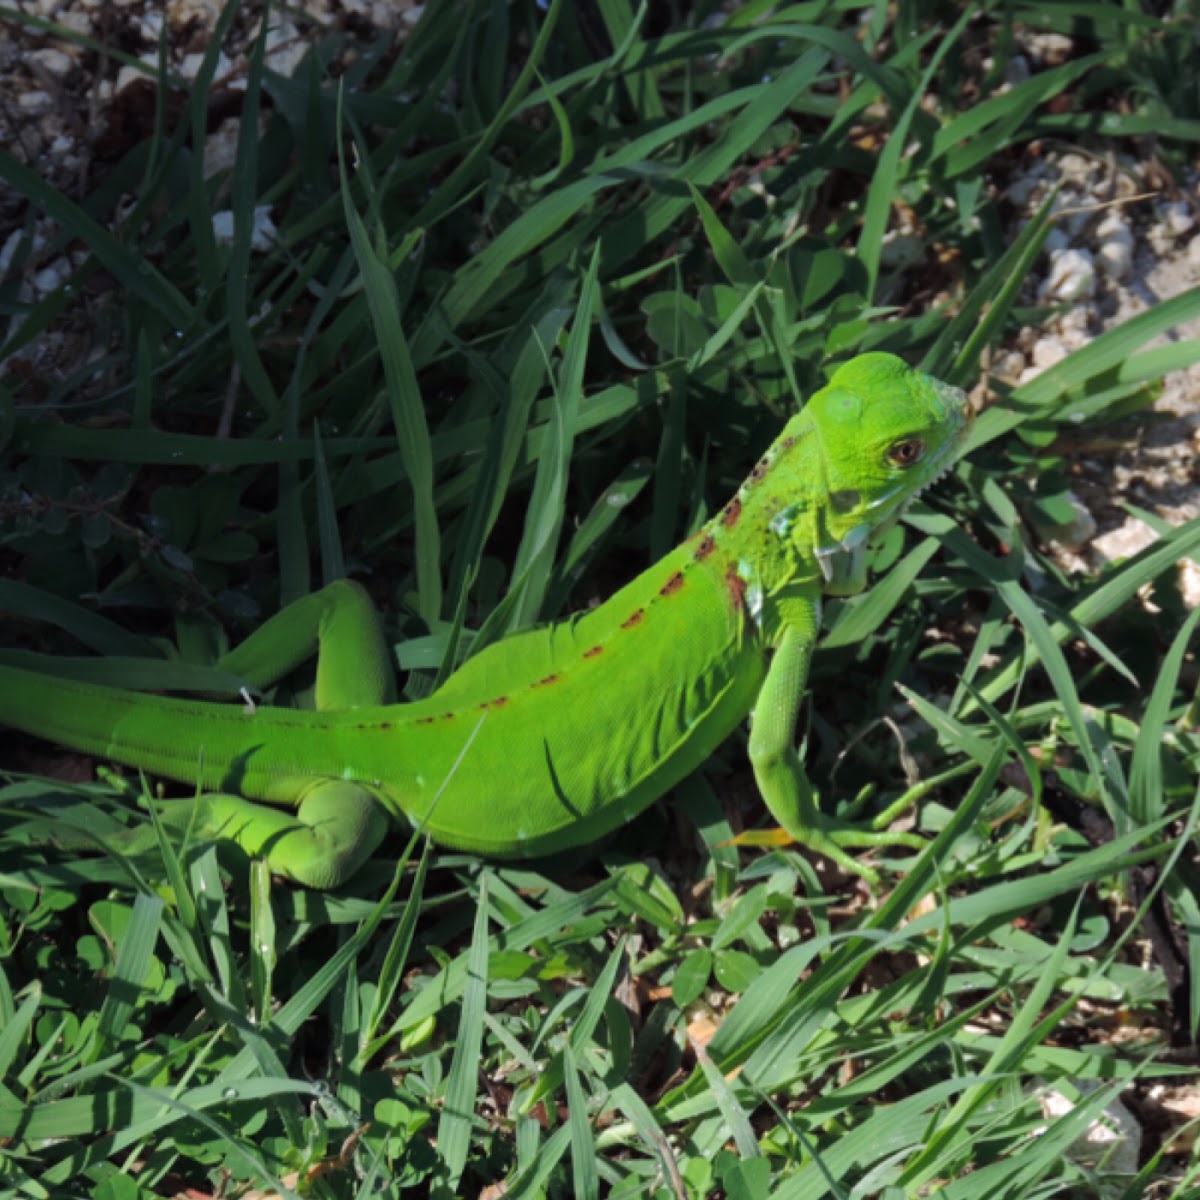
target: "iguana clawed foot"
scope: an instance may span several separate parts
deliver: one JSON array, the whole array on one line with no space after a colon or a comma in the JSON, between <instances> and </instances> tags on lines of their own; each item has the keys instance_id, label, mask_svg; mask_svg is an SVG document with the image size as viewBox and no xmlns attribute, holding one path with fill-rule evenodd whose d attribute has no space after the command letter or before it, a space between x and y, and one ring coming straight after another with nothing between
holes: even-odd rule
<instances>
[{"instance_id":1,"label":"iguana clawed foot","mask_svg":"<svg viewBox=\"0 0 1200 1200\"><path fill-rule=\"evenodd\" d=\"M917 850L923 849L928 843L918 835L893 831L864 829L823 817L819 826L795 834L782 827L745 831L724 843L738 846L781 847L801 845L837 863L843 870L861 877L874 887L879 881L878 873L871 867L848 853L848 849L897 846Z\"/></svg>"}]
</instances>

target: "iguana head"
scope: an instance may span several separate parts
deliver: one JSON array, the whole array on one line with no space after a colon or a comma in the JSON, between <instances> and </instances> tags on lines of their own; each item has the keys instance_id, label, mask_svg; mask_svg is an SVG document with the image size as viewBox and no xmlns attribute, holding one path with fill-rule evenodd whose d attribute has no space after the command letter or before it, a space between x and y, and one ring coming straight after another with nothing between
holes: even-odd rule
<instances>
[{"instance_id":1,"label":"iguana head","mask_svg":"<svg viewBox=\"0 0 1200 1200\"><path fill-rule=\"evenodd\" d=\"M971 418L964 392L909 368L901 359L887 353L868 353L838 368L827 386L813 396L804 410L816 435L821 481L812 499L822 511L815 551L825 579L824 590L829 595L851 595L866 587L866 544L893 526L908 502L951 467L961 451Z\"/></svg>"}]
</instances>

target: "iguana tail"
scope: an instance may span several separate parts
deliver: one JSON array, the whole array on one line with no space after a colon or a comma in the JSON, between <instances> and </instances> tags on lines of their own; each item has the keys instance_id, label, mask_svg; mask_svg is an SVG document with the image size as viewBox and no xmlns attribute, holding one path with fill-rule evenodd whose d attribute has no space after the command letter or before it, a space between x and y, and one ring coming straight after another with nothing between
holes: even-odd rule
<instances>
[{"instance_id":1,"label":"iguana tail","mask_svg":"<svg viewBox=\"0 0 1200 1200\"><path fill-rule=\"evenodd\" d=\"M0 724L100 757L208 790L232 790L263 799L291 800L296 794L294 786L278 777L287 772L261 746L277 741L270 736L280 724L303 725L317 714L269 707L253 711L240 705L163 697L0 665Z\"/></svg>"}]
</instances>

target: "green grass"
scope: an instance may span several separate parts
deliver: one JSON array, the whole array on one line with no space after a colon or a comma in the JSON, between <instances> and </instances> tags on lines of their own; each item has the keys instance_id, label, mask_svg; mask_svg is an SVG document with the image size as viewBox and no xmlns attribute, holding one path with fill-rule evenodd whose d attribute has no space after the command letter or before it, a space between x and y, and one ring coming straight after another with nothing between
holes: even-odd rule
<instances>
[{"instance_id":1,"label":"green grass","mask_svg":"<svg viewBox=\"0 0 1200 1200\"><path fill-rule=\"evenodd\" d=\"M880 862L887 884L869 905L798 853L734 851L730 821L763 822L739 738L619 840L552 877L392 840L386 854L341 894L305 893L214 847L172 847L154 864L38 848L47 819L86 826L136 807L139 779L67 782L72 756L4 741L0 821L0 1192L11 1196L131 1198L224 1188L322 1196L474 1196L504 1180L506 1197L998 1198L1195 1196L1198 1170L1185 1154L1148 1140L1139 1175L1100 1192L1103 1164L1074 1162L1066 1149L1115 1093L1182 1075L1167 1039L1200 1026L1200 947L1194 857L1198 764L1192 634L1173 566L1200 551L1197 522L1096 577L1067 576L1043 556L1026 522L1067 486L1056 435L1146 406L1163 372L1200 360L1200 342L1148 343L1200 311L1197 291L1146 311L995 402L977 423L971 457L878 549L873 591L829 606L804 751L827 808L857 800L861 820L915 788L926 851ZM703 24L716 3L687 4L665 31L625 0L433 4L399 54L382 38L343 60L344 36L311 30L312 54L291 80L251 58L236 169L206 180L204 138L218 39L174 126L161 105L153 129L86 195L64 196L0 149L0 178L55 222L56 245L87 248L68 285L33 301L1 281L0 645L91 657L66 669L133 686L235 691L213 659L282 604L345 574L363 580L386 610L407 697L423 695L474 644L582 608L655 560L726 499L783 421L839 360L883 348L969 388L985 353L1043 315L1018 305L1050 223L1045 211L1019 228L1003 194L1035 141L1129 154L1147 131L1180 183L1200 139L1194 17L1103 2L956 8L747 3L718 28ZM1077 54L1002 92L998 72L1018 28L1070 33ZM1139 907L1173 919L1186 969L1182 990L1143 954ZM86 331L86 353L37 367L38 338L65 325ZM904 210L922 236L923 257L891 267L882 241ZM1098 1082L1066 1119L1043 1120L1036 1089ZM280 236L269 253L251 249L252 211L268 204ZM1112 825L1093 845L1065 814L1080 800ZM233 243L214 239L210 213L233 210Z\"/></svg>"}]
</instances>

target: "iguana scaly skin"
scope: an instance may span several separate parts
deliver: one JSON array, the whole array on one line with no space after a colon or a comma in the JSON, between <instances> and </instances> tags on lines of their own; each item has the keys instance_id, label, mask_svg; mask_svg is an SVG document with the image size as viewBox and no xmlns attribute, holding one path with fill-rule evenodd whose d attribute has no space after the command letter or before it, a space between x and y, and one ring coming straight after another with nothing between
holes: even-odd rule
<instances>
[{"instance_id":1,"label":"iguana scaly skin","mask_svg":"<svg viewBox=\"0 0 1200 1200\"><path fill-rule=\"evenodd\" d=\"M280 612L219 664L257 687L267 686L317 651L316 711L163 698L0 666L0 722L83 751L200 787L207 795L166 805L175 823L235 841L284 876L314 887L337 887L375 850L393 816L404 816L442 845L496 857L539 856L589 843L628 820L701 764L753 709L749 751L759 788L773 817L792 838L868 875L842 848L906 839L838 826L821 815L793 744L798 709L820 625L822 595L851 595L866 586L866 541L894 522L909 499L954 463L969 421L963 393L910 369L895 357L874 352L845 364L786 427L730 502L695 535L591 612L554 626L520 634L482 650L425 701L390 705L389 652L367 595L353 583L336 583Z\"/></svg>"}]
</instances>

